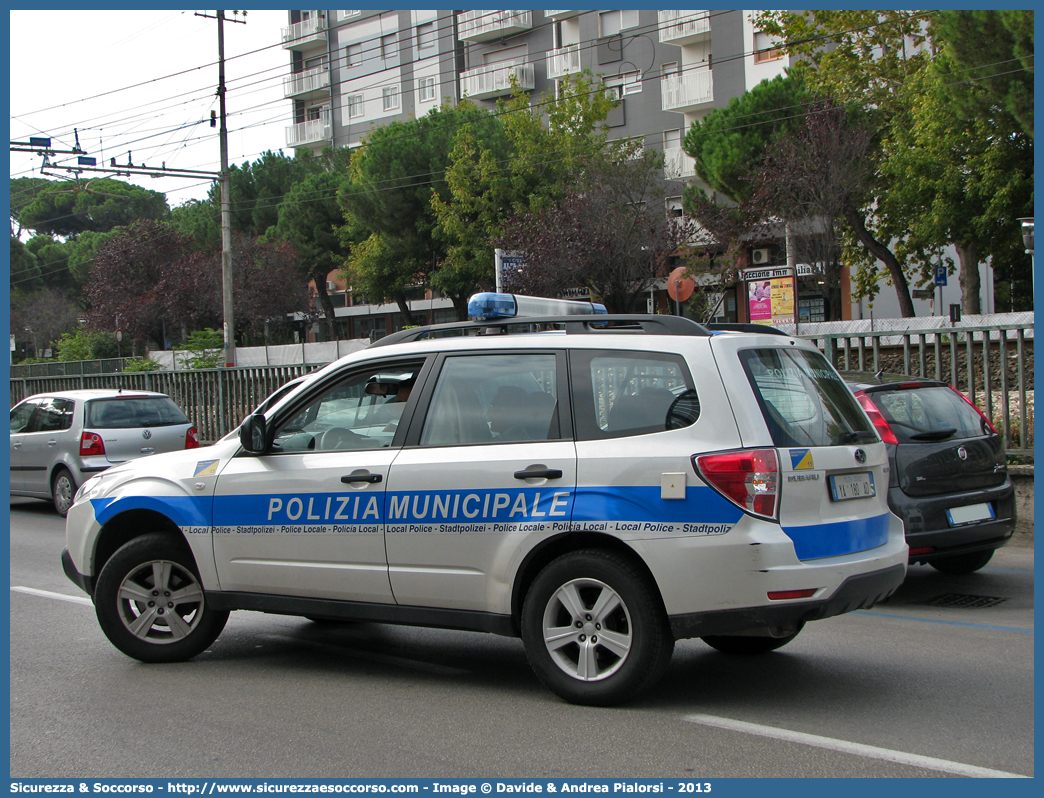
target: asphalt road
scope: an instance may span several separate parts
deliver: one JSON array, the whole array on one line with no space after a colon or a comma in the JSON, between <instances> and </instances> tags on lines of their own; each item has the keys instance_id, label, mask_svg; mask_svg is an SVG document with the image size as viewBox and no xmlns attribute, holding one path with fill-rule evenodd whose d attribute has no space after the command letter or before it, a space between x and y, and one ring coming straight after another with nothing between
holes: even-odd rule
<instances>
[{"instance_id":1,"label":"asphalt road","mask_svg":"<svg viewBox=\"0 0 1044 798\"><path fill-rule=\"evenodd\" d=\"M64 524L45 503L11 499L10 772L12 777L254 778L259 777L557 777L703 779L735 777L928 777L1033 775L1033 548L1025 545L1004 548L978 575L950 578L923 566L914 567L900 592L883 606L811 624L786 649L752 659L726 657L696 640L679 642L669 673L651 693L625 707L602 709L568 706L542 687L529 669L520 641L487 635L368 624L316 624L303 619L236 612L213 647L191 663L146 666L122 655L104 639L87 599L60 571Z\"/></svg>"}]
</instances>

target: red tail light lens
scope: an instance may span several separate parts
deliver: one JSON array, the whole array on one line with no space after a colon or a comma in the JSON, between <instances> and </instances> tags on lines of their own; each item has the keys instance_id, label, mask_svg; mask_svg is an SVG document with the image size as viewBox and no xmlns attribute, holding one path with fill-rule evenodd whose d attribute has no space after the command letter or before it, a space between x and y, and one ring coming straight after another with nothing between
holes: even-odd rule
<instances>
[{"instance_id":1,"label":"red tail light lens","mask_svg":"<svg viewBox=\"0 0 1044 798\"><path fill-rule=\"evenodd\" d=\"M898 440L887 421L873 402L869 395L863 391L859 391L854 394L869 417L881 438L885 443L898 444Z\"/></svg>"},{"instance_id":2,"label":"red tail light lens","mask_svg":"<svg viewBox=\"0 0 1044 798\"><path fill-rule=\"evenodd\" d=\"M189 449L200 448L200 444L198 440L198 436L197 429L193 426L186 431L185 445L185 449Z\"/></svg>"},{"instance_id":3,"label":"red tail light lens","mask_svg":"<svg viewBox=\"0 0 1044 798\"><path fill-rule=\"evenodd\" d=\"M735 504L748 513L777 521L778 514L779 470L777 455L775 449L760 449L699 456L695 460L697 470L706 482Z\"/></svg>"},{"instance_id":4,"label":"red tail light lens","mask_svg":"<svg viewBox=\"0 0 1044 798\"><path fill-rule=\"evenodd\" d=\"M977 405L964 394L952 385L948 386L969 405L976 411L981 418L985 426L994 434L999 434L998 432L990 420Z\"/></svg>"},{"instance_id":5,"label":"red tail light lens","mask_svg":"<svg viewBox=\"0 0 1044 798\"><path fill-rule=\"evenodd\" d=\"M83 432L81 436L80 445L80 456L94 456L105 455L105 450L102 438L98 434L91 432Z\"/></svg>"}]
</instances>

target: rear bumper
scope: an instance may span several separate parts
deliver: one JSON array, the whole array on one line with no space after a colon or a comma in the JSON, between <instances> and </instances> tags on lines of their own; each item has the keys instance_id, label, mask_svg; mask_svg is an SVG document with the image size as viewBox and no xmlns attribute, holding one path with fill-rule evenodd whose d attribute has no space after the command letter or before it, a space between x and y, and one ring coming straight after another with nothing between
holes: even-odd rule
<instances>
[{"instance_id":1,"label":"rear bumper","mask_svg":"<svg viewBox=\"0 0 1044 798\"><path fill-rule=\"evenodd\" d=\"M712 635L733 634L773 627L795 627L805 622L827 618L855 610L868 608L888 598L903 582L906 572L905 565L894 565L881 570L853 576L845 580L831 596L815 601L790 601L771 605L731 610L720 610L671 616L669 620L675 640Z\"/></svg>"},{"instance_id":2,"label":"rear bumper","mask_svg":"<svg viewBox=\"0 0 1044 798\"><path fill-rule=\"evenodd\" d=\"M910 555L910 563L929 563L933 557L997 548L1008 542L1014 532L1016 517L1014 488L1009 479L1001 486L984 490L934 496L910 497L897 487L890 488L888 496L890 509L902 519L907 542L911 549L932 548L932 553ZM946 514L947 509L981 503L992 503L996 517L988 521L951 527Z\"/></svg>"}]
</instances>

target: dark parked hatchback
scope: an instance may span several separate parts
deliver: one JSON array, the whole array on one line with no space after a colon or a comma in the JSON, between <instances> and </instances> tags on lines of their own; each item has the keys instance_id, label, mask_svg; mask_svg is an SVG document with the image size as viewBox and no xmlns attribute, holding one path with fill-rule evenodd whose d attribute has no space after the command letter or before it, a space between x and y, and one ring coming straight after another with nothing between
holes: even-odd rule
<instances>
[{"instance_id":1,"label":"dark parked hatchback","mask_svg":"<svg viewBox=\"0 0 1044 798\"><path fill-rule=\"evenodd\" d=\"M889 508L903 520L912 563L925 563L947 574L969 574L987 565L995 550L1005 544L1013 533L1016 517L1014 489L1008 474L1002 439L987 417L959 391L944 382L897 376L847 372L843 376L870 417L888 449L891 469L888 492Z\"/></svg>"}]
</instances>

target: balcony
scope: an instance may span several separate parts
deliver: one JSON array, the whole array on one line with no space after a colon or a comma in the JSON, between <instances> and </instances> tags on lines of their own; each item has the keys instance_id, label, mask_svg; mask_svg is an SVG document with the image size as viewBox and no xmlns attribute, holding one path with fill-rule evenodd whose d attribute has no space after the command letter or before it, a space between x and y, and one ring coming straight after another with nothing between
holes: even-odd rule
<instances>
[{"instance_id":1,"label":"balcony","mask_svg":"<svg viewBox=\"0 0 1044 798\"><path fill-rule=\"evenodd\" d=\"M661 43L680 45L693 43L710 34L709 10L659 10L658 15L659 39Z\"/></svg>"},{"instance_id":2,"label":"balcony","mask_svg":"<svg viewBox=\"0 0 1044 798\"><path fill-rule=\"evenodd\" d=\"M582 10L545 10L544 13L547 18L556 21L558 21L579 16L582 12Z\"/></svg>"},{"instance_id":3,"label":"balcony","mask_svg":"<svg viewBox=\"0 0 1044 798\"><path fill-rule=\"evenodd\" d=\"M580 58L580 44L574 44L549 51L547 58L547 79L558 79L570 74L578 73L581 69Z\"/></svg>"},{"instance_id":4,"label":"balcony","mask_svg":"<svg viewBox=\"0 0 1044 798\"><path fill-rule=\"evenodd\" d=\"M286 128L286 139L288 147L298 147L330 140L331 132L330 109L324 109L318 118L293 125Z\"/></svg>"},{"instance_id":5,"label":"balcony","mask_svg":"<svg viewBox=\"0 0 1044 798\"><path fill-rule=\"evenodd\" d=\"M712 71L704 68L696 69L688 68L686 72L664 76L661 80L661 93L662 107L663 111L686 112L693 112L714 101Z\"/></svg>"},{"instance_id":6,"label":"balcony","mask_svg":"<svg viewBox=\"0 0 1044 798\"><path fill-rule=\"evenodd\" d=\"M532 29L532 12L528 10L469 10L458 15L459 39L463 41L480 42L493 40Z\"/></svg>"},{"instance_id":7,"label":"balcony","mask_svg":"<svg viewBox=\"0 0 1044 798\"><path fill-rule=\"evenodd\" d=\"M695 177L695 162L693 158L685 153L681 147L669 147L664 150L665 161L664 170L665 176L669 179L674 179Z\"/></svg>"},{"instance_id":8,"label":"balcony","mask_svg":"<svg viewBox=\"0 0 1044 798\"><path fill-rule=\"evenodd\" d=\"M325 16L320 15L318 11L313 11L308 19L291 25L282 29L282 45L284 49L302 49L311 44L325 42L327 23Z\"/></svg>"},{"instance_id":9,"label":"balcony","mask_svg":"<svg viewBox=\"0 0 1044 798\"><path fill-rule=\"evenodd\" d=\"M535 88L535 70L533 64L509 61L484 66L461 73L461 94L476 99L489 99L512 94L512 77L516 80L519 88L528 92Z\"/></svg>"},{"instance_id":10,"label":"balcony","mask_svg":"<svg viewBox=\"0 0 1044 798\"><path fill-rule=\"evenodd\" d=\"M327 66L323 66L291 75L283 79L284 97L290 98L326 88L330 85L330 73Z\"/></svg>"}]
</instances>

